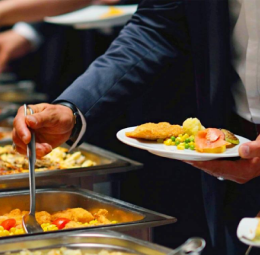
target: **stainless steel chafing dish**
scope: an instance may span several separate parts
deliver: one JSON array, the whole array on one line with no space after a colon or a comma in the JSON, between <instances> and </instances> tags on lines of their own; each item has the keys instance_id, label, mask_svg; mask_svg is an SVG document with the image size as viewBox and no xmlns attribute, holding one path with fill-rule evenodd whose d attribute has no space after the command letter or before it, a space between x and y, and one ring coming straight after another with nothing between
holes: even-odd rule
<instances>
[{"instance_id":1,"label":"stainless steel chafing dish","mask_svg":"<svg viewBox=\"0 0 260 255\"><path fill-rule=\"evenodd\" d=\"M142 164L132 160L125 158L113 153L107 151L95 146L85 143L84 143L76 150L80 150L87 158L96 162L97 164L96 166L76 168L71 169L53 170L47 170L35 173L37 187L52 186L59 186L70 183L70 180L78 178L87 176L93 179L93 178L98 179L98 176L102 176L120 172L120 173L132 170L140 169L142 166ZM18 174L13 174L0 176L0 187L1 191L6 190L26 188L29 186L29 179L28 173L20 173ZM1 147L9 143L6 142L0 142ZM79 183L73 183L77 185Z\"/></svg>"},{"instance_id":2,"label":"stainless steel chafing dish","mask_svg":"<svg viewBox=\"0 0 260 255\"><path fill-rule=\"evenodd\" d=\"M4 240L0 241L0 254L10 253L14 254L24 249L32 251L37 250L42 250L47 251L54 248L66 247L72 249L80 249L84 252L99 252L100 250L119 251L139 255L182 255L186 254L195 255L199 255L205 246L205 242L203 239L197 238L190 239L176 250L173 250L147 242L125 235L111 231L90 231L85 233L70 235L66 235L63 233L55 234L48 234L44 236L38 235L30 237L17 238L16 240Z\"/></svg>"},{"instance_id":3,"label":"stainless steel chafing dish","mask_svg":"<svg viewBox=\"0 0 260 255\"><path fill-rule=\"evenodd\" d=\"M121 231L129 231L142 228L143 229L172 223L176 222L176 218L168 216L158 213L109 197L91 191L75 188L63 188L55 189L48 188L44 189L38 189L36 196L36 211L46 211L51 213L69 208L81 207L91 212L101 208L108 210L107 218L111 220L115 220L119 223L115 224L94 226L82 228L78 228L55 231L55 233L64 232L81 232L88 229L98 228L99 229L111 229ZM29 210L29 192L26 190L23 191L18 191L0 192L0 216L12 210L17 208L21 210ZM15 236L2 237L5 238L14 238Z\"/></svg>"},{"instance_id":4,"label":"stainless steel chafing dish","mask_svg":"<svg viewBox=\"0 0 260 255\"><path fill-rule=\"evenodd\" d=\"M1 89L0 91L0 101L8 102L13 103L19 103L21 104L25 102L28 103L35 103L46 102L48 99L48 95L46 94L34 92L30 93L23 91L11 91L13 90L7 91L9 90L1 92Z\"/></svg>"}]
</instances>

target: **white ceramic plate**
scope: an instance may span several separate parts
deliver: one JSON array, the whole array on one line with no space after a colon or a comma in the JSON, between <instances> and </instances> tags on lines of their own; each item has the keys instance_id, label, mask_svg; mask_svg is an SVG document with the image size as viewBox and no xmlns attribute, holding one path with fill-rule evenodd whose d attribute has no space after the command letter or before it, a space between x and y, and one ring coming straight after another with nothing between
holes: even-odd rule
<instances>
[{"instance_id":1,"label":"white ceramic plate","mask_svg":"<svg viewBox=\"0 0 260 255\"><path fill-rule=\"evenodd\" d=\"M174 146L167 146L161 143L157 143L156 141L148 141L139 139L129 138L124 133L133 131L137 127L130 127L120 130L117 134L117 138L122 142L128 145L141 149L146 150L155 155L168 158L181 160L200 161L206 161L220 158L239 157L238 149L239 145L251 141L247 139L240 136L236 135L240 140L240 144L236 146L232 148L227 149L224 153L201 153L188 149L183 150L179 150Z\"/></svg>"},{"instance_id":2,"label":"white ceramic plate","mask_svg":"<svg viewBox=\"0 0 260 255\"><path fill-rule=\"evenodd\" d=\"M248 245L255 247L260 247L260 242L253 241L251 240L255 237L255 233L259 220L260 219L254 218L243 218L240 222L237 229L237 236L240 241Z\"/></svg>"},{"instance_id":3,"label":"white ceramic plate","mask_svg":"<svg viewBox=\"0 0 260 255\"><path fill-rule=\"evenodd\" d=\"M69 13L57 16L47 17L44 19L46 22L63 25L71 25L76 27L74 28L83 29L105 28L120 25L124 25L131 17L135 13L137 9L137 5L128 5L112 6L122 11L123 14L110 16L102 19L102 16L108 13L110 6L98 5L93 5L95 6L86 7L82 9Z\"/></svg>"}]
</instances>

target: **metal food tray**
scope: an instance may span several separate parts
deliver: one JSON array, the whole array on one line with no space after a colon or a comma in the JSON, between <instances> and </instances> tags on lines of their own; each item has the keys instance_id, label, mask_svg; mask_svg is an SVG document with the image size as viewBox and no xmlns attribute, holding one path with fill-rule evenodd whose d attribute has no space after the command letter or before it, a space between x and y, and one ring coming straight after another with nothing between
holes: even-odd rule
<instances>
[{"instance_id":1,"label":"metal food tray","mask_svg":"<svg viewBox=\"0 0 260 255\"><path fill-rule=\"evenodd\" d=\"M39 251L49 252L52 249L58 249L62 247L65 247L69 249L79 249L83 252L92 252L90 253L98 252L102 250L106 250L112 252L122 252L133 255L182 255L186 254L195 255L199 255L203 250L206 244L204 240L200 238L192 238L188 240L181 246L174 250L148 242L144 241L122 234L112 231L97 231L90 231L78 234L67 235L64 233L41 235L36 235L28 237L20 237L15 239L0 241L0 255L7 254L15 255L22 250Z\"/></svg>"},{"instance_id":2,"label":"metal food tray","mask_svg":"<svg viewBox=\"0 0 260 255\"><path fill-rule=\"evenodd\" d=\"M92 229L106 229L122 231L129 231L144 228L148 228L173 223L177 221L176 218L162 214L116 199L100 194L87 190L76 188L60 188L56 189L51 188L39 189L36 192L36 211L45 211L52 213L69 208L74 208L81 207L91 212L95 212L99 209L104 209L108 210L107 218L112 221L113 219L119 223L114 224L94 226L82 228L59 230L55 231L55 233L64 232L80 232ZM14 209L29 210L29 190L20 190L18 191L0 192L0 215L7 213ZM14 238L17 236L8 236L3 238Z\"/></svg>"},{"instance_id":3,"label":"metal food tray","mask_svg":"<svg viewBox=\"0 0 260 255\"><path fill-rule=\"evenodd\" d=\"M25 237L10 241L11 240L0 241L0 254L2 255L8 252L8 254L16 254L20 251L24 249L32 251L41 250L48 251L54 248L59 248L64 247L72 249L79 249L85 252L98 252L103 249L110 251L126 252L128 253L142 255L150 254L155 255L163 255L168 254L173 250L147 242L141 241L135 238L112 231L92 231L84 233L73 235L64 235L64 233L54 234L49 234L45 236L38 235L31 237Z\"/></svg>"},{"instance_id":4,"label":"metal food tray","mask_svg":"<svg viewBox=\"0 0 260 255\"><path fill-rule=\"evenodd\" d=\"M36 181L36 186L41 187L60 186L68 183L69 180L85 176L90 176L105 175L139 169L143 166L141 163L131 160L113 153L92 145L84 143L80 147L72 151L81 151L87 158L96 162L97 164L96 166L75 168L68 169L48 170L40 171L35 173ZM0 187L1 191L5 190L20 189L29 187L29 177L28 173L21 173L17 174L4 175L0 176ZM0 141L0 147L11 143L10 142ZM66 144L61 146L66 147Z\"/></svg>"}]
</instances>

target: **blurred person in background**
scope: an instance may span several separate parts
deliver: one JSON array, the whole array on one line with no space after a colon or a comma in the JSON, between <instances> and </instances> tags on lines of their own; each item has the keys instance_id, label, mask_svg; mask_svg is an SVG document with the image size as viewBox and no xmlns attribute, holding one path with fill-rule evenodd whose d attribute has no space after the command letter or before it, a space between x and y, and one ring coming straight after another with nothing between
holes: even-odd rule
<instances>
[{"instance_id":1,"label":"blurred person in background","mask_svg":"<svg viewBox=\"0 0 260 255\"><path fill-rule=\"evenodd\" d=\"M35 1L29 0L2 0L0 3L0 26L12 25L18 22L22 21L29 22L33 22L42 20L45 16L54 16L62 14L76 10L92 4L115 4L120 0L65 0L67 1L59 0L39 0Z\"/></svg>"},{"instance_id":2,"label":"blurred person in background","mask_svg":"<svg viewBox=\"0 0 260 255\"><path fill-rule=\"evenodd\" d=\"M104 53L110 43L117 35L121 28L119 27L111 30L110 34L104 34L98 30L81 31L77 31L68 26L58 26L53 24L43 23L31 23L19 22L12 28L0 33L0 73L7 70L11 63L11 70L17 74L19 79L31 79L35 81L37 86L37 91L48 94L50 103L54 99L79 75L84 71L95 58ZM60 1L54 1L46 8L42 8L44 1L21 1L15 6L12 0L0 2L0 18L0 25L12 24L16 21L24 20L25 21L37 21L42 19L47 15L54 15L77 9L90 3L90 1L66 1L65 7ZM97 0L91 2L91 4L122 4L135 3L138 1L116 0ZM85 58L79 58L84 54ZM33 9L34 15L30 14ZM50 10L55 7L55 11Z\"/></svg>"}]
</instances>

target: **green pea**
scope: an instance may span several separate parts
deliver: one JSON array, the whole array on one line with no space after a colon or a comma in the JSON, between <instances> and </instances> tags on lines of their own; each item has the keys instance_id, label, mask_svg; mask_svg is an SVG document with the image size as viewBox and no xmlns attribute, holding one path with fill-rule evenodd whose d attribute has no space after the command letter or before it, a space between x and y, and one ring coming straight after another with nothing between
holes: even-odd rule
<instances>
[{"instance_id":1,"label":"green pea","mask_svg":"<svg viewBox=\"0 0 260 255\"><path fill-rule=\"evenodd\" d=\"M171 140L174 142L176 138L173 136L172 135Z\"/></svg>"},{"instance_id":2,"label":"green pea","mask_svg":"<svg viewBox=\"0 0 260 255\"><path fill-rule=\"evenodd\" d=\"M190 138L190 142L194 142L196 140L194 138Z\"/></svg>"},{"instance_id":3,"label":"green pea","mask_svg":"<svg viewBox=\"0 0 260 255\"><path fill-rule=\"evenodd\" d=\"M185 149L189 149L190 145L189 147L189 144L185 143Z\"/></svg>"},{"instance_id":4,"label":"green pea","mask_svg":"<svg viewBox=\"0 0 260 255\"><path fill-rule=\"evenodd\" d=\"M180 141L178 140L176 140L175 143L176 146L180 144Z\"/></svg>"},{"instance_id":5,"label":"green pea","mask_svg":"<svg viewBox=\"0 0 260 255\"><path fill-rule=\"evenodd\" d=\"M186 140L185 138L185 143L190 143L190 139L188 137Z\"/></svg>"},{"instance_id":6,"label":"green pea","mask_svg":"<svg viewBox=\"0 0 260 255\"><path fill-rule=\"evenodd\" d=\"M195 150L195 146L194 145L190 145L190 147L188 147L192 150Z\"/></svg>"}]
</instances>

